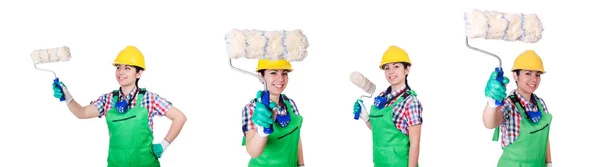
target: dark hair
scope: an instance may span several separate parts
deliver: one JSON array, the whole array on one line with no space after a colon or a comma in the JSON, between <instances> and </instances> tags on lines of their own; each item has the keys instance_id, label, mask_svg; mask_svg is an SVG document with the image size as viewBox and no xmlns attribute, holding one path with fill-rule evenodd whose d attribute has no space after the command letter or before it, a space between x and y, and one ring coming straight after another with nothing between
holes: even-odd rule
<instances>
[{"instance_id":1,"label":"dark hair","mask_svg":"<svg viewBox=\"0 0 600 167\"><path fill-rule=\"evenodd\" d=\"M136 73L141 72L139 71L145 70L143 68L136 66L132 66L135 67L136 71ZM138 86L138 81L139 83L140 78L136 78L136 80L135 84L136 88L140 88Z\"/></svg>"},{"instance_id":2,"label":"dark hair","mask_svg":"<svg viewBox=\"0 0 600 167\"><path fill-rule=\"evenodd\" d=\"M410 90L411 89L409 85L407 80L408 74L406 74L405 77L405 83L407 90ZM405 62L400 62L404 67L404 69L406 69L411 66L409 63Z\"/></svg>"},{"instance_id":3,"label":"dark hair","mask_svg":"<svg viewBox=\"0 0 600 167\"><path fill-rule=\"evenodd\" d=\"M517 74L518 77L520 75L521 69L516 69L514 70L511 71L514 72ZM515 79L515 84L518 85L518 83Z\"/></svg>"},{"instance_id":4,"label":"dark hair","mask_svg":"<svg viewBox=\"0 0 600 167\"><path fill-rule=\"evenodd\" d=\"M514 69L516 70L512 70L512 72L516 72L517 76L519 76L521 71L521 69Z\"/></svg>"},{"instance_id":5,"label":"dark hair","mask_svg":"<svg viewBox=\"0 0 600 167\"><path fill-rule=\"evenodd\" d=\"M260 76L264 76L264 74L266 70L264 69L256 71L258 72L262 75Z\"/></svg>"},{"instance_id":6,"label":"dark hair","mask_svg":"<svg viewBox=\"0 0 600 167\"><path fill-rule=\"evenodd\" d=\"M257 71L259 74L260 72L260 75L264 77L266 69L262 69ZM284 70L287 71L289 70Z\"/></svg>"}]
</instances>

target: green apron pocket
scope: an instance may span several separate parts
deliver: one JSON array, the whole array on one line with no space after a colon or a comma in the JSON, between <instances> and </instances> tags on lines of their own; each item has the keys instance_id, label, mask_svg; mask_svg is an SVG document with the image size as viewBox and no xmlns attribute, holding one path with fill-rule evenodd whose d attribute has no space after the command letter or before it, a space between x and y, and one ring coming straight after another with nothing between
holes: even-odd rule
<instances>
[{"instance_id":1,"label":"green apron pocket","mask_svg":"<svg viewBox=\"0 0 600 167\"><path fill-rule=\"evenodd\" d=\"M549 125L550 124L546 124L545 126L540 129L538 129L534 131L530 132L530 134L533 134L542 130L548 127Z\"/></svg>"},{"instance_id":2,"label":"green apron pocket","mask_svg":"<svg viewBox=\"0 0 600 167\"><path fill-rule=\"evenodd\" d=\"M379 117L383 117L383 115L377 115L373 116L369 115L369 117L374 118Z\"/></svg>"},{"instance_id":3,"label":"green apron pocket","mask_svg":"<svg viewBox=\"0 0 600 167\"><path fill-rule=\"evenodd\" d=\"M123 121L133 118L137 117L136 116L136 115L132 116L126 118L114 120L112 120L112 122L116 122Z\"/></svg>"},{"instance_id":4,"label":"green apron pocket","mask_svg":"<svg viewBox=\"0 0 600 167\"><path fill-rule=\"evenodd\" d=\"M295 132L298 128L297 126L296 128L295 128L290 132L284 135L277 138L277 139L281 139Z\"/></svg>"}]
</instances>

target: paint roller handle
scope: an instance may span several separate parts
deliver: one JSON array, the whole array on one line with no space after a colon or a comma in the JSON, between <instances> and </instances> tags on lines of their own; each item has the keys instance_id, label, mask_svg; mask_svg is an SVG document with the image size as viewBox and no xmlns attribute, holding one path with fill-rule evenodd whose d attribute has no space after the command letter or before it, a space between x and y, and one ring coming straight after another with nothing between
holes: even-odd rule
<instances>
[{"instance_id":1,"label":"paint roller handle","mask_svg":"<svg viewBox=\"0 0 600 167\"><path fill-rule=\"evenodd\" d=\"M361 119L366 122L369 120L368 112L367 111L364 105L362 100L360 99L359 99L355 102L354 107L354 119L357 120L360 118Z\"/></svg>"},{"instance_id":2,"label":"paint roller handle","mask_svg":"<svg viewBox=\"0 0 600 167\"><path fill-rule=\"evenodd\" d=\"M496 67L495 70L496 71L498 75L496 76L496 80L500 82L502 85L503 83L503 79L504 75L503 71L501 67ZM502 106L504 105L504 101L502 100L495 100L496 107L497 106Z\"/></svg>"},{"instance_id":3,"label":"paint roller handle","mask_svg":"<svg viewBox=\"0 0 600 167\"><path fill-rule=\"evenodd\" d=\"M269 107L270 105L270 94L268 90L266 90L262 92L261 97L261 103L265 105L269 110L271 110L273 109ZM268 126L270 127L262 127L264 128L263 130L264 134L271 134L273 131L273 126L272 124Z\"/></svg>"},{"instance_id":4,"label":"paint roller handle","mask_svg":"<svg viewBox=\"0 0 600 167\"><path fill-rule=\"evenodd\" d=\"M66 98L65 97L65 93L61 85L60 84L59 78L55 78L53 81L58 90L60 90L62 94L62 95L60 98L61 103L63 100L64 102Z\"/></svg>"},{"instance_id":5,"label":"paint roller handle","mask_svg":"<svg viewBox=\"0 0 600 167\"><path fill-rule=\"evenodd\" d=\"M354 107L354 119L357 120L360 118L361 112L363 112L362 109L363 108L361 102L362 104L362 100L359 99L355 102Z\"/></svg>"}]
</instances>

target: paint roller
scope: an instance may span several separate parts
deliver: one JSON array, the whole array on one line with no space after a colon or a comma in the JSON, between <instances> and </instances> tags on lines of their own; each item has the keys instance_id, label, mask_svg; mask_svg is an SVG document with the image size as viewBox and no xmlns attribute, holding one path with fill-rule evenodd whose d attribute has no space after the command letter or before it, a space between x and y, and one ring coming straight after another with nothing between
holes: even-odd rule
<instances>
[{"instance_id":1,"label":"paint roller","mask_svg":"<svg viewBox=\"0 0 600 167\"><path fill-rule=\"evenodd\" d=\"M369 96L363 95L358 99L361 99L361 101L363 97L371 98L376 89L376 85L372 83L369 79L363 76L360 72L355 71L351 73L350 77L350 81L355 85L360 88L367 93L370 94ZM354 119L357 120L359 119L360 114L362 111L354 114ZM361 107L365 108L364 106Z\"/></svg>"},{"instance_id":2,"label":"paint roller","mask_svg":"<svg viewBox=\"0 0 600 167\"><path fill-rule=\"evenodd\" d=\"M487 40L519 41L526 43L535 43L541 40L544 29L540 20L535 13L529 14L506 13L495 11L491 11L474 9L469 12L465 12L464 15L466 33L466 46L471 49L497 58L499 62L499 66L494 69L499 73L496 79L502 83L503 78L502 61L500 57L496 55L481 49L473 47L469 45L469 39L481 38ZM496 100L496 105L501 106L505 102Z\"/></svg>"},{"instance_id":3,"label":"paint roller","mask_svg":"<svg viewBox=\"0 0 600 167\"><path fill-rule=\"evenodd\" d=\"M70 48L66 46L62 46L62 47L51 48L45 49L39 49L35 50L31 53L31 57L33 61L34 67L39 70L45 71L53 73L55 77L54 81L53 81L56 86L62 91L62 88L59 83L59 79L54 71L40 68L36 65L41 64L50 63L65 62L70 60L71 58ZM64 93L63 91L63 95L60 99L60 101L64 101L65 99Z\"/></svg>"},{"instance_id":4,"label":"paint roller","mask_svg":"<svg viewBox=\"0 0 600 167\"><path fill-rule=\"evenodd\" d=\"M307 49L309 45L308 40L301 30L294 30L288 31L284 30L280 31L274 31L248 30L232 29L225 35L226 49L229 59L229 66L234 70L259 78L264 84L264 89L261 97L261 101L268 109L270 100L266 81L261 76L254 73L237 68L232 65L232 59L244 58L249 59L286 60L290 62L296 62L303 61L307 55ZM269 134L273 132L273 127L272 126L265 128L260 126L258 130L263 129L264 134Z\"/></svg>"}]
</instances>

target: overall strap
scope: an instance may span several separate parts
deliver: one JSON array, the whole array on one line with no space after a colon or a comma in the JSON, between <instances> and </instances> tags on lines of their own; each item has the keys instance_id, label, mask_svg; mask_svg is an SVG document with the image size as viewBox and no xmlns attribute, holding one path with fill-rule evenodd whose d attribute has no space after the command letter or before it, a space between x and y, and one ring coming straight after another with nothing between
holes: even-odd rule
<instances>
[{"instance_id":1,"label":"overall strap","mask_svg":"<svg viewBox=\"0 0 600 167\"><path fill-rule=\"evenodd\" d=\"M407 88L408 89L404 91L406 92L403 92L401 96L392 104L392 107L397 104L402 102L406 99L409 98L407 97L414 94L416 97L416 95L413 90L411 90Z\"/></svg>"},{"instance_id":2,"label":"overall strap","mask_svg":"<svg viewBox=\"0 0 600 167\"><path fill-rule=\"evenodd\" d=\"M541 114L545 114L543 113L547 111L544 110L544 108L540 102L538 98L536 98L538 109L539 112L541 112Z\"/></svg>"},{"instance_id":3,"label":"overall strap","mask_svg":"<svg viewBox=\"0 0 600 167\"><path fill-rule=\"evenodd\" d=\"M119 95L119 90L113 90L112 94L114 98L115 96L118 97Z\"/></svg>"},{"instance_id":4,"label":"overall strap","mask_svg":"<svg viewBox=\"0 0 600 167\"><path fill-rule=\"evenodd\" d=\"M545 110L544 111L544 106L542 106L542 104L537 96L534 95L535 99L538 109L539 112L541 112L541 114L544 114Z\"/></svg>"},{"instance_id":5,"label":"overall strap","mask_svg":"<svg viewBox=\"0 0 600 167\"><path fill-rule=\"evenodd\" d=\"M398 103L403 101L409 96L414 94L416 97L416 93L409 87L406 87L401 93L397 100L391 105L392 107ZM384 94L384 97L388 98L386 96L391 93L391 87L389 87ZM387 99L386 105L389 104L394 97L390 99Z\"/></svg>"},{"instance_id":6,"label":"overall strap","mask_svg":"<svg viewBox=\"0 0 600 167\"><path fill-rule=\"evenodd\" d=\"M113 90L112 94L113 96L112 108L113 107L115 107L118 102L119 98L119 90Z\"/></svg>"},{"instance_id":7,"label":"overall strap","mask_svg":"<svg viewBox=\"0 0 600 167\"><path fill-rule=\"evenodd\" d=\"M281 95L283 100L284 104L286 107L288 114L295 114L294 110L293 112L294 108L294 107L291 106L290 99L284 94Z\"/></svg>"},{"instance_id":8,"label":"overall strap","mask_svg":"<svg viewBox=\"0 0 600 167\"><path fill-rule=\"evenodd\" d=\"M144 94L148 91L144 88L140 88L138 92L138 96L140 94ZM119 90L113 90L112 94L113 96L117 96L118 98L119 94Z\"/></svg>"},{"instance_id":9,"label":"overall strap","mask_svg":"<svg viewBox=\"0 0 600 167\"><path fill-rule=\"evenodd\" d=\"M402 102L408 98L410 96L415 96L415 97L417 96L415 92L413 91L415 90L413 90L408 87L407 88L406 92L403 93L400 97L392 106L392 107L400 102ZM404 117L407 112L405 112L399 117Z\"/></svg>"},{"instance_id":10,"label":"overall strap","mask_svg":"<svg viewBox=\"0 0 600 167\"><path fill-rule=\"evenodd\" d=\"M138 95L136 102L136 107L140 107L141 105L141 103L146 92L147 92L145 88L143 88L139 90Z\"/></svg>"},{"instance_id":11,"label":"overall strap","mask_svg":"<svg viewBox=\"0 0 600 167\"><path fill-rule=\"evenodd\" d=\"M521 116L526 116L524 117L528 118L528 116L522 112L524 112L524 110L523 106L522 106L520 101L515 94L509 96L510 99L517 108L518 111Z\"/></svg>"},{"instance_id":12,"label":"overall strap","mask_svg":"<svg viewBox=\"0 0 600 167\"><path fill-rule=\"evenodd\" d=\"M138 92L138 97L136 101L136 106L140 105L142 101L143 97L147 91L145 88L140 88ZM112 94L113 96L113 107L116 106L117 101L118 103L119 97L118 99L120 91L121 90L113 90Z\"/></svg>"},{"instance_id":13,"label":"overall strap","mask_svg":"<svg viewBox=\"0 0 600 167\"><path fill-rule=\"evenodd\" d=\"M499 126L495 128L492 141L498 141L500 130L500 124Z\"/></svg>"},{"instance_id":14,"label":"overall strap","mask_svg":"<svg viewBox=\"0 0 600 167\"><path fill-rule=\"evenodd\" d=\"M530 119L528 115L524 113L526 112L524 107L521 103L521 101L517 98L516 93L514 94L509 96L511 100L517 107L517 110L518 108L520 114L528 119ZM538 112L541 112L542 115L544 111L543 107L540 102L538 98L533 93L532 96L534 105L538 107Z\"/></svg>"}]
</instances>

